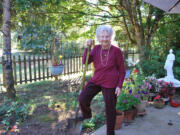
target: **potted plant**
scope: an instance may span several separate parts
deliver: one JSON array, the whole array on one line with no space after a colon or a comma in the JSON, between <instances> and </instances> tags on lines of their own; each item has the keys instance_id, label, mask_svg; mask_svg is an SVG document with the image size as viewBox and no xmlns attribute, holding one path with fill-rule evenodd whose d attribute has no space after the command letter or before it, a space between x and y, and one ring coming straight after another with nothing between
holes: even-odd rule
<instances>
[{"instance_id":1,"label":"potted plant","mask_svg":"<svg viewBox=\"0 0 180 135\"><path fill-rule=\"evenodd\" d=\"M147 105L149 97L149 92L151 88L152 87L150 83L144 80L141 85L139 85L137 90L134 92L137 98L138 97L140 100L140 104L137 105L136 108L137 106L137 111L138 115L142 115L146 114L146 110L145 109Z\"/></svg>"},{"instance_id":2,"label":"potted plant","mask_svg":"<svg viewBox=\"0 0 180 135\"><path fill-rule=\"evenodd\" d=\"M116 108L119 110L123 111L124 113L124 120L125 122L129 122L132 121L132 118L133 120L136 114L136 111L135 106L140 103L139 99L132 94L132 90L123 90L120 94L117 99L117 104Z\"/></svg>"},{"instance_id":3,"label":"potted plant","mask_svg":"<svg viewBox=\"0 0 180 135\"><path fill-rule=\"evenodd\" d=\"M122 127L122 126L124 115L124 113L122 111L118 110L116 110L116 117L115 128L113 129L118 130Z\"/></svg>"},{"instance_id":4,"label":"potted plant","mask_svg":"<svg viewBox=\"0 0 180 135\"><path fill-rule=\"evenodd\" d=\"M149 90L151 89L151 85L146 81L145 82L145 78L143 74L141 73L136 69L135 68L131 75L129 79L124 83L126 91L127 90L131 90L133 95L135 95L135 97L139 99L140 103L139 104L138 103L136 107L137 109L137 113L141 115L144 114L145 114L145 108L147 104L147 101L149 97Z\"/></svg>"},{"instance_id":5,"label":"potted plant","mask_svg":"<svg viewBox=\"0 0 180 135\"><path fill-rule=\"evenodd\" d=\"M175 93L176 92L175 87L174 87L172 82L158 81L158 82L160 89L159 93L162 98L169 98L170 102L171 101Z\"/></svg>"},{"instance_id":6,"label":"potted plant","mask_svg":"<svg viewBox=\"0 0 180 135\"><path fill-rule=\"evenodd\" d=\"M49 68L52 75L55 76L55 77L57 81L57 76L61 74L63 72L64 66L62 63L62 55L59 54L56 48L56 38L54 38L54 39L53 54L52 59L51 59Z\"/></svg>"},{"instance_id":7,"label":"potted plant","mask_svg":"<svg viewBox=\"0 0 180 135\"><path fill-rule=\"evenodd\" d=\"M154 100L154 107L160 109L162 109L164 107L165 103L163 99L162 98L158 98Z\"/></svg>"},{"instance_id":8,"label":"potted plant","mask_svg":"<svg viewBox=\"0 0 180 135\"><path fill-rule=\"evenodd\" d=\"M57 56L52 56L52 58L50 66L49 66L51 74L54 76L58 76L59 75L63 72L64 66L62 63L62 55L59 55L59 57Z\"/></svg>"},{"instance_id":9,"label":"potted plant","mask_svg":"<svg viewBox=\"0 0 180 135\"><path fill-rule=\"evenodd\" d=\"M150 95L152 100L158 95L160 95L163 100L167 103L169 99L171 102L173 95L174 97L175 91L176 93L175 87L174 87L172 82L166 82L162 80L161 81L157 80L155 76L153 75L148 77L147 76L146 80L151 86L151 88L149 92L150 92L149 95Z\"/></svg>"}]
</instances>

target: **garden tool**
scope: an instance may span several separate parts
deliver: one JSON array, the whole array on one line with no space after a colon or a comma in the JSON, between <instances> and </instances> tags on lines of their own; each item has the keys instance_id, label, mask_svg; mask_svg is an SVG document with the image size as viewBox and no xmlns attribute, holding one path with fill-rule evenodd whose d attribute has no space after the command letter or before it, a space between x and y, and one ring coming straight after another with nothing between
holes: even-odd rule
<instances>
[{"instance_id":1,"label":"garden tool","mask_svg":"<svg viewBox=\"0 0 180 135\"><path fill-rule=\"evenodd\" d=\"M68 119L68 130L69 130L68 134L71 135L71 134L74 135L80 135L82 127L82 121L80 121L78 120L78 116L80 108L78 104L77 105L75 113L75 118ZM88 65L89 56L90 54L91 46L89 46L87 52L85 64L85 66L83 70L82 82L81 85L80 90L83 90L85 83L85 78ZM92 46L94 46L94 40L92 40Z\"/></svg>"}]
</instances>

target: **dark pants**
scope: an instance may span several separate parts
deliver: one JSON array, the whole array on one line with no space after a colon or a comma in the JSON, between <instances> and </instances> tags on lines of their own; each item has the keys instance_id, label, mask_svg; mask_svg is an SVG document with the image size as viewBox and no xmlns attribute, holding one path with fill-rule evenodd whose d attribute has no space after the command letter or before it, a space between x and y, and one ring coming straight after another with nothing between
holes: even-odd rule
<instances>
[{"instance_id":1,"label":"dark pants","mask_svg":"<svg viewBox=\"0 0 180 135\"><path fill-rule=\"evenodd\" d=\"M107 129L107 135L114 135L114 130L116 114L116 102L117 98L115 94L115 88L104 88L100 86L93 84L95 83L89 82L81 92L78 99L82 114L85 119L90 118L92 116L91 111L90 105L91 101L95 95L99 93L102 90L103 95L105 104L106 119Z\"/></svg>"}]
</instances>

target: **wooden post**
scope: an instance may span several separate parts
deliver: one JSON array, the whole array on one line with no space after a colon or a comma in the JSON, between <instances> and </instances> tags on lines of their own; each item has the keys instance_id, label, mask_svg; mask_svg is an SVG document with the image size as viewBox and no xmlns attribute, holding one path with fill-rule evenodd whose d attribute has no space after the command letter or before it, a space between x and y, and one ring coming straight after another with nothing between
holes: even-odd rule
<instances>
[{"instance_id":1,"label":"wooden post","mask_svg":"<svg viewBox=\"0 0 180 135\"><path fill-rule=\"evenodd\" d=\"M35 55L33 55L33 59L34 69L34 81L36 81L36 60Z\"/></svg>"},{"instance_id":2,"label":"wooden post","mask_svg":"<svg viewBox=\"0 0 180 135\"><path fill-rule=\"evenodd\" d=\"M17 85L17 79L16 66L16 58L17 57L13 56L13 65L14 77L14 84Z\"/></svg>"},{"instance_id":3,"label":"wooden post","mask_svg":"<svg viewBox=\"0 0 180 135\"><path fill-rule=\"evenodd\" d=\"M75 64L76 62L76 73L78 73L78 56L76 54L75 58L76 60Z\"/></svg>"},{"instance_id":4,"label":"wooden post","mask_svg":"<svg viewBox=\"0 0 180 135\"><path fill-rule=\"evenodd\" d=\"M25 83L27 83L27 74L26 61L26 56L24 54L24 71L25 79Z\"/></svg>"},{"instance_id":5,"label":"wooden post","mask_svg":"<svg viewBox=\"0 0 180 135\"><path fill-rule=\"evenodd\" d=\"M41 76L40 63L40 55L38 55L38 70L39 80L41 80Z\"/></svg>"},{"instance_id":6,"label":"wooden post","mask_svg":"<svg viewBox=\"0 0 180 135\"><path fill-rule=\"evenodd\" d=\"M77 74L79 71L79 53L77 56Z\"/></svg>"},{"instance_id":7,"label":"wooden post","mask_svg":"<svg viewBox=\"0 0 180 135\"><path fill-rule=\"evenodd\" d=\"M73 71L73 65L72 58L72 54L70 57L70 66L71 72L70 72L72 75Z\"/></svg>"},{"instance_id":8,"label":"wooden post","mask_svg":"<svg viewBox=\"0 0 180 135\"><path fill-rule=\"evenodd\" d=\"M29 77L31 83L32 81L32 76L31 63L31 57L30 55L28 60L29 64Z\"/></svg>"},{"instance_id":9,"label":"wooden post","mask_svg":"<svg viewBox=\"0 0 180 135\"><path fill-rule=\"evenodd\" d=\"M66 63L66 59L65 54L63 58L64 68L64 75L66 75L66 66L67 68Z\"/></svg>"},{"instance_id":10,"label":"wooden post","mask_svg":"<svg viewBox=\"0 0 180 135\"><path fill-rule=\"evenodd\" d=\"M67 64L68 74L67 72L68 76L70 74L69 65L70 61L69 63L70 59L69 55L68 54Z\"/></svg>"},{"instance_id":11,"label":"wooden post","mask_svg":"<svg viewBox=\"0 0 180 135\"><path fill-rule=\"evenodd\" d=\"M47 80L49 77L49 58L47 53L46 57L46 61L48 65L47 66Z\"/></svg>"},{"instance_id":12,"label":"wooden post","mask_svg":"<svg viewBox=\"0 0 180 135\"><path fill-rule=\"evenodd\" d=\"M56 44L56 38L54 38L54 59L55 63L58 63L58 60L56 56L56 49L57 51Z\"/></svg>"},{"instance_id":13,"label":"wooden post","mask_svg":"<svg viewBox=\"0 0 180 135\"><path fill-rule=\"evenodd\" d=\"M44 59L44 53L42 56L42 63L43 75L43 80L45 80L45 72Z\"/></svg>"},{"instance_id":14,"label":"wooden post","mask_svg":"<svg viewBox=\"0 0 180 135\"><path fill-rule=\"evenodd\" d=\"M22 74L21 61L21 57L22 56L18 55L18 59L19 69L19 74L20 80L20 84L22 84Z\"/></svg>"},{"instance_id":15,"label":"wooden post","mask_svg":"<svg viewBox=\"0 0 180 135\"><path fill-rule=\"evenodd\" d=\"M79 61L78 59L79 63L79 72L81 72L81 55L79 55Z\"/></svg>"},{"instance_id":16,"label":"wooden post","mask_svg":"<svg viewBox=\"0 0 180 135\"><path fill-rule=\"evenodd\" d=\"M77 72L76 71L75 59L76 59L74 55L72 59L73 61L73 73Z\"/></svg>"},{"instance_id":17,"label":"wooden post","mask_svg":"<svg viewBox=\"0 0 180 135\"><path fill-rule=\"evenodd\" d=\"M56 64L58 61L57 57L56 56L56 38L54 38L54 60ZM53 76L55 77L55 81L58 80L58 76Z\"/></svg>"}]
</instances>

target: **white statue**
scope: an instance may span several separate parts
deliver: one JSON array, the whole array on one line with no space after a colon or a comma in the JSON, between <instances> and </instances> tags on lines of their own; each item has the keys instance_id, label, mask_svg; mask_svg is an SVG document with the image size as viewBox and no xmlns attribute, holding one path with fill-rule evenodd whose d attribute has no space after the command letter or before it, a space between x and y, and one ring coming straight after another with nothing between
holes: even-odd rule
<instances>
[{"instance_id":1,"label":"white statue","mask_svg":"<svg viewBox=\"0 0 180 135\"><path fill-rule=\"evenodd\" d=\"M165 63L164 68L167 72L167 76L165 78L161 78L157 80L162 80L168 82L172 82L175 88L176 87L180 87L180 81L178 81L178 80L174 78L173 70L173 66L175 59L175 54L174 56L173 51L171 48L170 50Z\"/></svg>"},{"instance_id":2,"label":"white statue","mask_svg":"<svg viewBox=\"0 0 180 135\"><path fill-rule=\"evenodd\" d=\"M174 51L171 49L170 50L165 63L164 68L167 72L167 76L165 77L169 78L174 79L173 69L174 59L175 61L175 56L172 52Z\"/></svg>"}]
</instances>

